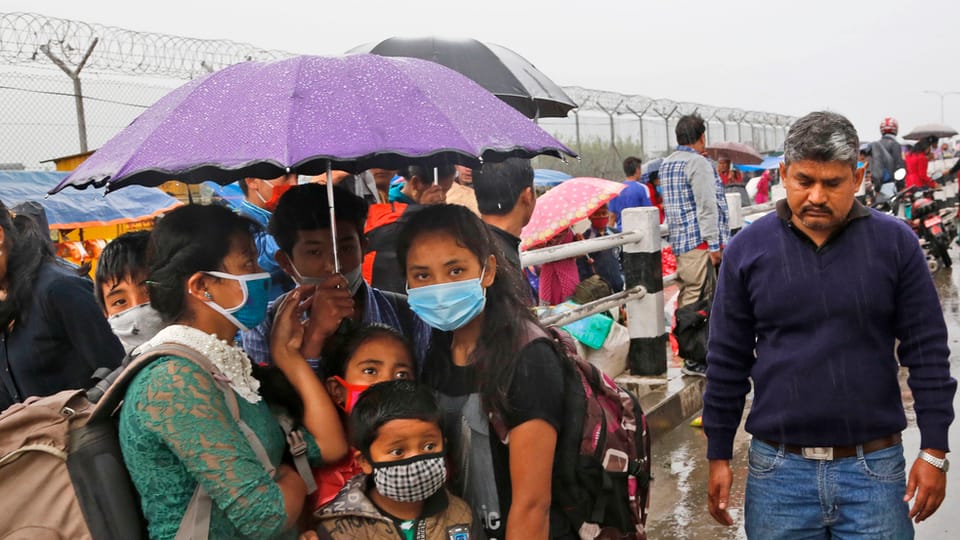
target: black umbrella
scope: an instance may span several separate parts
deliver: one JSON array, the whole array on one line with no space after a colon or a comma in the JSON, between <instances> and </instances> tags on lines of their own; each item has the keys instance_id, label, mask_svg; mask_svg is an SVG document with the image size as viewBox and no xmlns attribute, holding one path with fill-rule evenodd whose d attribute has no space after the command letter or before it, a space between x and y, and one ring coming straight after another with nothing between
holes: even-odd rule
<instances>
[{"instance_id":1,"label":"black umbrella","mask_svg":"<svg viewBox=\"0 0 960 540\"><path fill-rule=\"evenodd\" d=\"M520 55L509 49L495 44L486 44L474 39L412 38L393 37L380 42L358 46L347 53L370 53L386 56L412 57L429 60L446 66L468 77L529 118L566 117L568 111L578 106L562 89Z\"/></svg>"}]
</instances>

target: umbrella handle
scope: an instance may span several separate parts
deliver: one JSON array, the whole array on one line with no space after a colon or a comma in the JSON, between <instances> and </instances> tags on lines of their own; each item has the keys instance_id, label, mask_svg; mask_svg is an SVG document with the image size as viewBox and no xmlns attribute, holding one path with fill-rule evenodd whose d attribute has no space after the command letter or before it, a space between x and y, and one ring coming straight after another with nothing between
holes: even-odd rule
<instances>
[{"instance_id":1,"label":"umbrella handle","mask_svg":"<svg viewBox=\"0 0 960 540\"><path fill-rule=\"evenodd\" d=\"M326 189L330 218L330 228L332 243L332 248L334 263L334 273L340 273L341 269L338 254L336 216L334 198L334 192L332 178L332 166L329 160L327 166Z\"/></svg>"}]
</instances>

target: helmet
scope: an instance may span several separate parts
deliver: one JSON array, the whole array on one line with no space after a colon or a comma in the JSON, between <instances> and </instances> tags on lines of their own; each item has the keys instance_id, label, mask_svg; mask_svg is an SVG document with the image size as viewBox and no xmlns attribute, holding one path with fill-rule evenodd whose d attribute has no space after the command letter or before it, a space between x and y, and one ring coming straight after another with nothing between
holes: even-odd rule
<instances>
[{"instance_id":1,"label":"helmet","mask_svg":"<svg viewBox=\"0 0 960 540\"><path fill-rule=\"evenodd\" d=\"M880 130L882 134L891 134L896 135L898 132L898 123L896 119L892 117L885 117L880 124Z\"/></svg>"}]
</instances>

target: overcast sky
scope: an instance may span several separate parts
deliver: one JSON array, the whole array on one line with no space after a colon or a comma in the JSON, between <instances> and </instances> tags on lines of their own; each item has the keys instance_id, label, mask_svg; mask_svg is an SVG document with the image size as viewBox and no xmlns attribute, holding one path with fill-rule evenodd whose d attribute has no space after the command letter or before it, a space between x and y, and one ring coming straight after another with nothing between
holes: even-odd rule
<instances>
[{"instance_id":1,"label":"overcast sky","mask_svg":"<svg viewBox=\"0 0 960 540\"><path fill-rule=\"evenodd\" d=\"M0 0L0 12L24 11L138 30L210 39L224 38L297 53L338 54L359 44L398 35L471 37L504 45L519 52L559 84L796 115L825 108L845 114L853 120L864 140L877 137L880 118L891 114L901 121L901 135L918 123L940 121L940 98L923 91L960 91L960 1L846 0L783 2L756 0L713 1L491 0L469 2L353 0L289 1L164 0L151 2L103 0ZM945 97L945 122L960 129L960 94Z\"/></svg>"}]
</instances>

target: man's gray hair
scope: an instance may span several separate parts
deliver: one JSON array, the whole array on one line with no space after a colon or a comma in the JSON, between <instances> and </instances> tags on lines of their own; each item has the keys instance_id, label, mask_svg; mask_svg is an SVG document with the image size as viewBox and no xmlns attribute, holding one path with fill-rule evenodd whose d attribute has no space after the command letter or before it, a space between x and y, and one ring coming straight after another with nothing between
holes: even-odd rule
<instances>
[{"instance_id":1,"label":"man's gray hair","mask_svg":"<svg viewBox=\"0 0 960 540\"><path fill-rule=\"evenodd\" d=\"M825 111L810 113L796 121L789 129L785 142L784 162L787 166L794 161L809 160L822 162L837 161L846 162L853 168L857 166L859 141L857 131L847 118L839 114Z\"/></svg>"}]
</instances>

